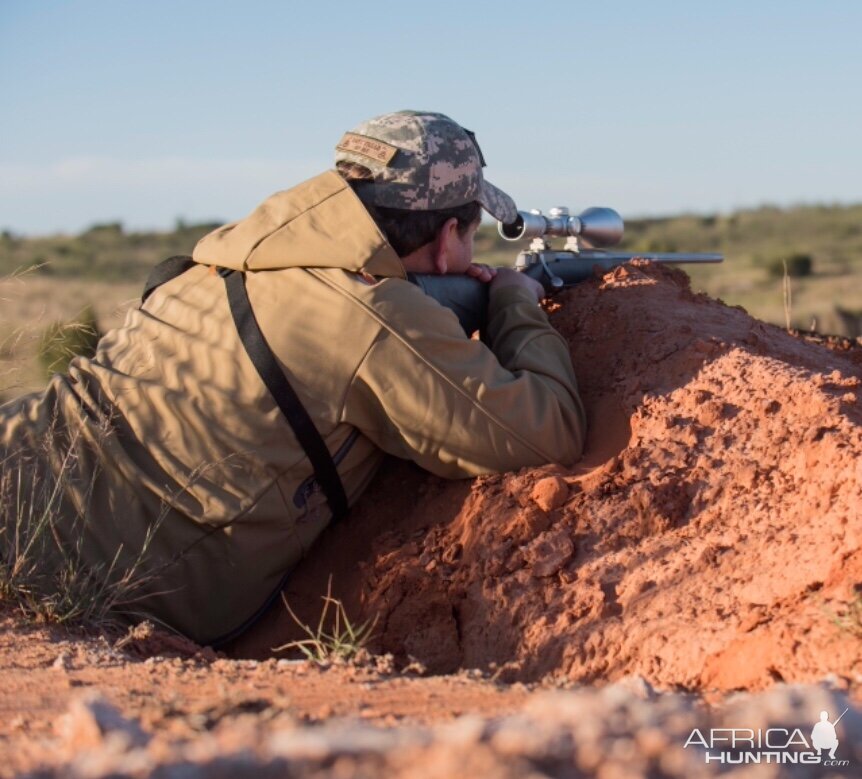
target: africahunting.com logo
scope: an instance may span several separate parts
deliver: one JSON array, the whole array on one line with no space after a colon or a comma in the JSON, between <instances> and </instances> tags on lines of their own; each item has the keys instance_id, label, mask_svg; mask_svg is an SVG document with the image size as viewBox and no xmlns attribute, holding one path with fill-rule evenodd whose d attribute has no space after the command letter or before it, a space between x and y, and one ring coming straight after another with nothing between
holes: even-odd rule
<instances>
[{"instance_id":1,"label":"africahunting.com logo","mask_svg":"<svg viewBox=\"0 0 862 779\"><path fill-rule=\"evenodd\" d=\"M763 763L782 764L820 764L824 766L848 766L850 761L838 758L837 751L840 743L836 726L848 709L833 722L829 720L829 711L821 711L819 721L815 723L808 738L799 728L783 728L779 727L763 729L738 728L693 729L683 748L698 747L704 748L704 762L734 765Z\"/></svg>"}]
</instances>

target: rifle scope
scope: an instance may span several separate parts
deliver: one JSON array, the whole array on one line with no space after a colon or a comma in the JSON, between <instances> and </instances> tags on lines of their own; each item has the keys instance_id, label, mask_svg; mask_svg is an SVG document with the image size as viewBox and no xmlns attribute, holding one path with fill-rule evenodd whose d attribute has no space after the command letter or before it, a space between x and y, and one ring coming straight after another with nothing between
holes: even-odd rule
<instances>
[{"instance_id":1,"label":"rifle scope","mask_svg":"<svg viewBox=\"0 0 862 779\"><path fill-rule=\"evenodd\" d=\"M570 215L567 207L555 207L550 210L547 216L540 211L519 211L515 221L507 224L498 222L498 231L505 240L514 241L524 238L540 238L546 236L555 236L566 237L573 236L582 237L592 246L598 248L616 245L623 236L624 224L621 216L613 209L601 207L588 208L577 216Z\"/></svg>"}]
</instances>

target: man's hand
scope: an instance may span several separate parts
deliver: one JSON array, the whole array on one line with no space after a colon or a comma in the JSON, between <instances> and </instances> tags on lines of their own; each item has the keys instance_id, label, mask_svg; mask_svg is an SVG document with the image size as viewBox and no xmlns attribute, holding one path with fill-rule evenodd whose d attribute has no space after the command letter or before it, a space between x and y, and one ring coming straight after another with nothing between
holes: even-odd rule
<instances>
[{"instance_id":1,"label":"man's hand","mask_svg":"<svg viewBox=\"0 0 862 779\"><path fill-rule=\"evenodd\" d=\"M498 269L481 263L471 263L466 270L465 274L485 283L491 282L496 276Z\"/></svg>"},{"instance_id":2,"label":"man's hand","mask_svg":"<svg viewBox=\"0 0 862 779\"><path fill-rule=\"evenodd\" d=\"M526 274L515 270L511 268L502 267L497 269L490 286L491 293L493 290L511 286L519 286L527 289L535 294L537 302L546 296L544 288L540 283Z\"/></svg>"}]
</instances>

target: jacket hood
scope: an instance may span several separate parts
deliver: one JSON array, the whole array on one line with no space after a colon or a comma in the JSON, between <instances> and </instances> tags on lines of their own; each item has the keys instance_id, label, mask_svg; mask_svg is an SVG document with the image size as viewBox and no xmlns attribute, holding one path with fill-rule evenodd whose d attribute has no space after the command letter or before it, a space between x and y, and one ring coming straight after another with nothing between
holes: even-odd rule
<instances>
[{"instance_id":1,"label":"jacket hood","mask_svg":"<svg viewBox=\"0 0 862 779\"><path fill-rule=\"evenodd\" d=\"M224 267L242 271L271 270L295 267L323 267L366 272L375 276L406 278L403 264L349 184L333 169L286 190L278 192L264 201L245 219L220 227L202 238L194 248L193 259L200 264Z\"/></svg>"}]
</instances>

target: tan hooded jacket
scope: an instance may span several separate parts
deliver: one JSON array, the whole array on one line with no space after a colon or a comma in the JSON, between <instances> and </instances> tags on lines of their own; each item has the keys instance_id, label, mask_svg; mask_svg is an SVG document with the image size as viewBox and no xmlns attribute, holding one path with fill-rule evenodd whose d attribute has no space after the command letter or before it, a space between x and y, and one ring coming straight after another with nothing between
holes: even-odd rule
<instances>
[{"instance_id":1,"label":"tan hooded jacket","mask_svg":"<svg viewBox=\"0 0 862 779\"><path fill-rule=\"evenodd\" d=\"M120 552L119 569L144 545L152 580L142 584L136 608L205 643L238 628L258 610L330 520L328 506L314 485L311 466L243 349L229 311L224 284L212 265L247 271L247 286L254 313L267 340L335 458L349 501L353 503L369 482L385 453L412 460L440 477L457 478L551 462L570 463L580 457L586 425L568 349L528 291L513 287L496 290L490 297L488 345L466 338L454 314L405 279L404 267L348 184L332 170L266 200L247 218L214 231L199 242L193 254L199 265L158 289L142 307L130 311L123 327L104 336L93 360L75 359L68 376L54 376L46 392L0 407L0 453L28 450L34 464L27 472L43 481L63 468L59 458L39 450L46 439L80 447L63 487L65 517L57 532L67 549L78 545L86 563L97 566ZM72 525L75 512L89 515L87 526Z\"/></svg>"}]
</instances>

